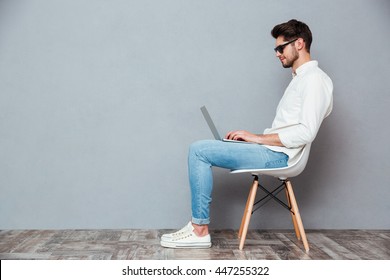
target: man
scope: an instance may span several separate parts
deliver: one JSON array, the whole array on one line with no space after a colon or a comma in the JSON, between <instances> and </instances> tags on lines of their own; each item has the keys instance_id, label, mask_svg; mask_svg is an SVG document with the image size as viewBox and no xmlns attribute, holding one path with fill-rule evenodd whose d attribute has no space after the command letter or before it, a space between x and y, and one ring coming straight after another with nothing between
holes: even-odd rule
<instances>
[{"instance_id":1,"label":"man","mask_svg":"<svg viewBox=\"0 0 390 280\"><path fill-rule=\"evenodd\" d=\"M211 193L213 184L211 167L216 166L229 169L244 169L285 167L297 158L305 145L313 141L324 118L328 116L332 110L333 96L332 98L333 86L332 81L318 66L318 61L311 60L310 51L312 39L311 31L305 23L295 20L291 20L275 26L271 32L276 41L275 53L284 68L292 68L293 78L286 90L276 110L276 115L271 127L265 130L263 134L254 134L244 130L232 131L227 134L226 138L234 140L240 140L257 144L249 145L245 143L232 143L214 140L204 140L193 143L190 148L188 162L189 178L191 190L192 220L182 230L169 234L164 234L161 238L161 245L165 247L178 248L207 248L211 246L210 236L208 231L209 217L209 206L211 202Z\"/></svg>"}]
</instances>

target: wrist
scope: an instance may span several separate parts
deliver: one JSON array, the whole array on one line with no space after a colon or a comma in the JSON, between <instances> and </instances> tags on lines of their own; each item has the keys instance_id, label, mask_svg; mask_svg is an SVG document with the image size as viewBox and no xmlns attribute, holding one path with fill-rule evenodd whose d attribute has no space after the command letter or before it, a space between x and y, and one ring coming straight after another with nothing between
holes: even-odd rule
<instances>
[{"instance_id":1,"label":"wrist","mask_svg":"<svg viewBox=\"0 0 390 280\"><path fill-rule=\"evenodd\" d=\"M258 134L256 139L256 143L259 144L264 144L264 134Z\"/></svg>"}]
</instances>

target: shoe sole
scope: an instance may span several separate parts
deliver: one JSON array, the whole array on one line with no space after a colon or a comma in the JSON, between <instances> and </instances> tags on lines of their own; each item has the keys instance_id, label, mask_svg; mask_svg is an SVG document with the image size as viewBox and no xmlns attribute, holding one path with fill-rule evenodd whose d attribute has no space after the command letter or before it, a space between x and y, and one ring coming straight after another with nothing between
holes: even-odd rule
<instances>
[{"instance_id":1,"label":"shoe sole","mask_svg":"<svg viewBox=\"0 0 390 280\"><path fill-rule=\"evenodd\" d=\"M181 249L190 248L199 249L206 248L210 248L212 244L207 242L208 243L203 242L201 243L197 242L189 243L180 243L174 242L162 241L160 242L161 246L168 248L176 248L178 249L183 248Z\"/></svg>"}]
</instances>

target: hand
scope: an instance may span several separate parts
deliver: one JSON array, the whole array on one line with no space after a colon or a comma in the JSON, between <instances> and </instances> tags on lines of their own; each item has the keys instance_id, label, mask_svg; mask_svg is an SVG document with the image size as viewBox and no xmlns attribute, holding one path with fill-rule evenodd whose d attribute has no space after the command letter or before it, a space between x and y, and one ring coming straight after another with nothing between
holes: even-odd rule
<instances>
[{"instance_id":1,"label":"hand","mask_svg":"<svg viewBox=\"0 0 390 280\"><path fill-rule=\"evenodd\" d=\"M232 140L242 141L249 142L257 143L258 141L258 135L254 134L244 130L239 130L235 131L232 131L226 134L225 138Z\"/></svg>"}]
</instances>

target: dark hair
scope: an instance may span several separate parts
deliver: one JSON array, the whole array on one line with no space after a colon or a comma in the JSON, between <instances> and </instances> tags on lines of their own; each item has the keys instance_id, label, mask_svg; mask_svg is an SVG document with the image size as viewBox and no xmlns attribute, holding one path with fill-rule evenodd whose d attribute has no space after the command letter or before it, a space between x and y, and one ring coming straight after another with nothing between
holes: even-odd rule
<instances>
[{"instance_id":1,"label":"dark hair","mask_svg":"<svg viewBox=\"0 0 390 280\"><path fill-rule=\"evenodd\" d=\"M308 26L304 23L294 19L290 20L290 21L277 25L272 29L271 34L275 39L279 37L279 36L283 36L286 41L288 41L297 38L302 38L305 43L306 49L310 54L310 48L312 41L312 34Z\"/></svg>"}]
</instances>

